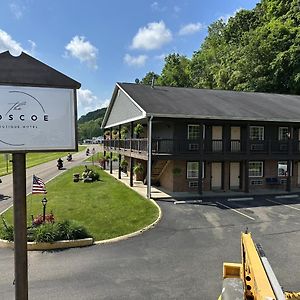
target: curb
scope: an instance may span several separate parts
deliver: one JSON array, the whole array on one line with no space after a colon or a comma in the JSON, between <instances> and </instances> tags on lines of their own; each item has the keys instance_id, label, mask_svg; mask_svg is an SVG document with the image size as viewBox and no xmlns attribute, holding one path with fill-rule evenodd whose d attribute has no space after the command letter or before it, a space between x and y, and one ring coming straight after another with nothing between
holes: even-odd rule
<instances>
[{"instance_id":1,"label":"curb","mask_svg":"<svg viewBox=\"0 0 300 300\"><path fill-rule=\"evenodd\" d=\"M67 240L59 241L51 243L47 243L27 242L27 251L42 251L62 249L90 246L93 245L98 245L112 243L128 239L139 235L150 229L154 228L158 224L162 217L162 212L160 207L153 199L149 199L158 209L159 214L156 220L149 225L141 229L131 233L121 236L105 240L93 241L93 238L89 238L76 240ZM14 242L9 241L0 239L0 248L14 249Z\"/></svg>"},{"instance_id":2,"label":"curb","mask_svg":"<svg viewBox=\"0 0 300 300\"><path fill-rule=\"evenodd\" d=\"M87 239L71 240L66 240L58 241L50 243L27 242L27 251L42 251L51 250L62 249L78 247L83 247L93 245L93 238L85 238ZM0 239L0 248L5 248L14 249L14 242L12 242L5 240Z\"/></svg>"},{"instance_id":3,"label":"curb","mask_svg":"<svg viewBox=\"0 0 300 300\"><path fill-rule=\"evenodd\" d=\"M105 240L95 241L94 244L97 245L112 243L117 242L131 238L139 235L143 233L148 230L153 228L158 224L162 217L162 212L160 207L153 199L149 199L149 201L150 201L158 208L159 214L156 220L149 225L137 231L121 236Z\"/></svg>"}]
</instances>

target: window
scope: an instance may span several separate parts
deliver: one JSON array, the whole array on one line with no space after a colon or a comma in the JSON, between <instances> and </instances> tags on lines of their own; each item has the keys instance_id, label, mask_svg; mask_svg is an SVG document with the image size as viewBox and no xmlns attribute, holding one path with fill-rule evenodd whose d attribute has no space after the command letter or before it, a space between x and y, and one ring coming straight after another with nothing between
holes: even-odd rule
<instances>
[{"instance_id":1,"label":"window","mask_svg":"<svg viewBox=\"0 0 300 300\"><path fill-rule=\"evenodd\" d=\"M198 162L187 162L187 177L188 179L193 178L198 178L199 169L198 166Z\"/></svg>"},{"instance_id":2,"label":"window","mask_svg":"<svg viewBox=\"0 0 300 300\"><path fill-rule=\"evenodd\" d=\"M288 140L289 136L289 134L288 127L279 127L278 130L278 140L280 141L284 141Z\"/></svg>"},{"instance_id":3,"label":"window","mask_svg":"<svg viewBox=\"0 0 300 300\"><path fill-rule=\"evenodd\" d=\"M278 172L278 176L286 176L288 175L287 168L287 161L278 161L277 168Z\"/></svg>"},{"instance_id":4,"label":"window","mask_svg":"<svg viewBox=\"0 0 300 300\"><path fill-rule=\"evenodd\" d=\"M263 162L257 161L253 162L249 162L249 177L262 177L263 175Z\"/></svg>"},{"instance_id":5,"label":"window","mask_svg":"<svg viewBox=\"0 0 300 300\"><path fill-rule=\"evenodd\" d=\"M193 179L198 178L199 170L199 166L198 168L199 162L187 162L187 179ZM202 162L202 178L206 177L205 176L205 164L206 163Z\"/></svg>"},{"instance_id":6,"label":"window","mask_svg":"<svg viewBox=\"0 0 300 300\"><path fill-rule=\"evenodd\" d=\"M200 138L200 125L188 125L188 139L191 140L195 140Z\"/></svg>"},{"instance_id":7,"label":"window","mask_svg":"<svg viewBox=\"0 0 300 300\"><path fill-rule=\"evenodd\" d=\"M250 139L253 140L264 140L264 127L262 126L250 126Z\"/></svg>"}]
</instances>

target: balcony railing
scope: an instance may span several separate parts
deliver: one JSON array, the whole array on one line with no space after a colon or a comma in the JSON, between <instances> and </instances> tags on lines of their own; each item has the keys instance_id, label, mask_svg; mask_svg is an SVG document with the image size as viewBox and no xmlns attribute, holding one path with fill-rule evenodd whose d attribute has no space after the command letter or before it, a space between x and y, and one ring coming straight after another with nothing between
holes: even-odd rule
<instances>
[{"instance_id":1,"label":"balcony railing","mask_svg":"<svg viewBox=\"0 0 300 300\"><path fill-rule=\"evenodd\" d=\"M166 139L152 139L152 152L155 154L176 154L193 153L198 152L207 154L208 153L260 153L271 154L269 153L289 154L293 153L300 154L300 141L295 140L287 141L266 140L258 141L249 140L243 142L239 140L231 140L224 142L224 140L204 140L202 143L198 140L188 140ZM109 149L140 152L147 152L147 139L127 139L123 140L104 140L104 146Z\"/></svg>"}]
</instances>

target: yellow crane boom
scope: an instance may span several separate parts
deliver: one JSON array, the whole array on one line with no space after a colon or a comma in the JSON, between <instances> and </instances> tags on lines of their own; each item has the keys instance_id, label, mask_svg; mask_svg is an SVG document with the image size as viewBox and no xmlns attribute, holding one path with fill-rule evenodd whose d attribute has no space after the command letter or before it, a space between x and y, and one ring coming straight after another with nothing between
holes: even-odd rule
<instances>
[{"instance_id":1,"label":"yellow crane boom","mask_svg":"<svg viewBox=\"0 0 300 300\"><path fill-rule=\"evenodd\" d=\"M242 263L223 263L223 286L222 293L218 300L273 300L300 299L300 292L283 292L283 291L270 265L260 244L255 245L252 238L251 233L246 232L241 234L241 249Z\"/></svg>"}]
</instances>

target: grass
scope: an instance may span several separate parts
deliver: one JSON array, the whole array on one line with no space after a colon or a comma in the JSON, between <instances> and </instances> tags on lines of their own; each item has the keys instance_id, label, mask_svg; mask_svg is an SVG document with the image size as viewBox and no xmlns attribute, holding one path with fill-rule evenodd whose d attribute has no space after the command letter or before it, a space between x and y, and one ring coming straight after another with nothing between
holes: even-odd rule
<instances>
[{"instance_id":1,"label":"grass","mask_svg":"<svg viewBox=\"0 0 300 300\"><path fill-rule=\"evenodd\" d=\"M158 210L155 205L121 183L97 167L92 168L100 174L100 181L91 183L80 182L76 183L73 182L73 173L82 173L84 168L80 166L67 171L47 184L47 197L48 201L47 206L47 213L53 212L56 221L69 220L73 220L84 226L96 240L100 240L112 238L136 231L152 223L158 217ZM41 201L44 195L30 195L27 199L27 208L28 224L31 224L31 214L35 216L42 213L42 206ZM4 216L8 223L12 223L12 208Z\"/></svg>"},{"instance_id":2,"label":"grass","mask_svg":"<svg viewBox=\"0 0 300 300\"><path fill-rule=\"evenodd\" d=\"M49 161L57 159L60 157L66 156L69 152L47 152L43 153L28 153L26 156L26 167L29 168ZM12 155L10 154L3 154L5 155L0 155L0 176L2 176L8 174L12 172ZM84 150L87 146L79 146L79 151L80 151ZM6 158L7 155L7 160Z\"/></svg>"}]
</instances>

